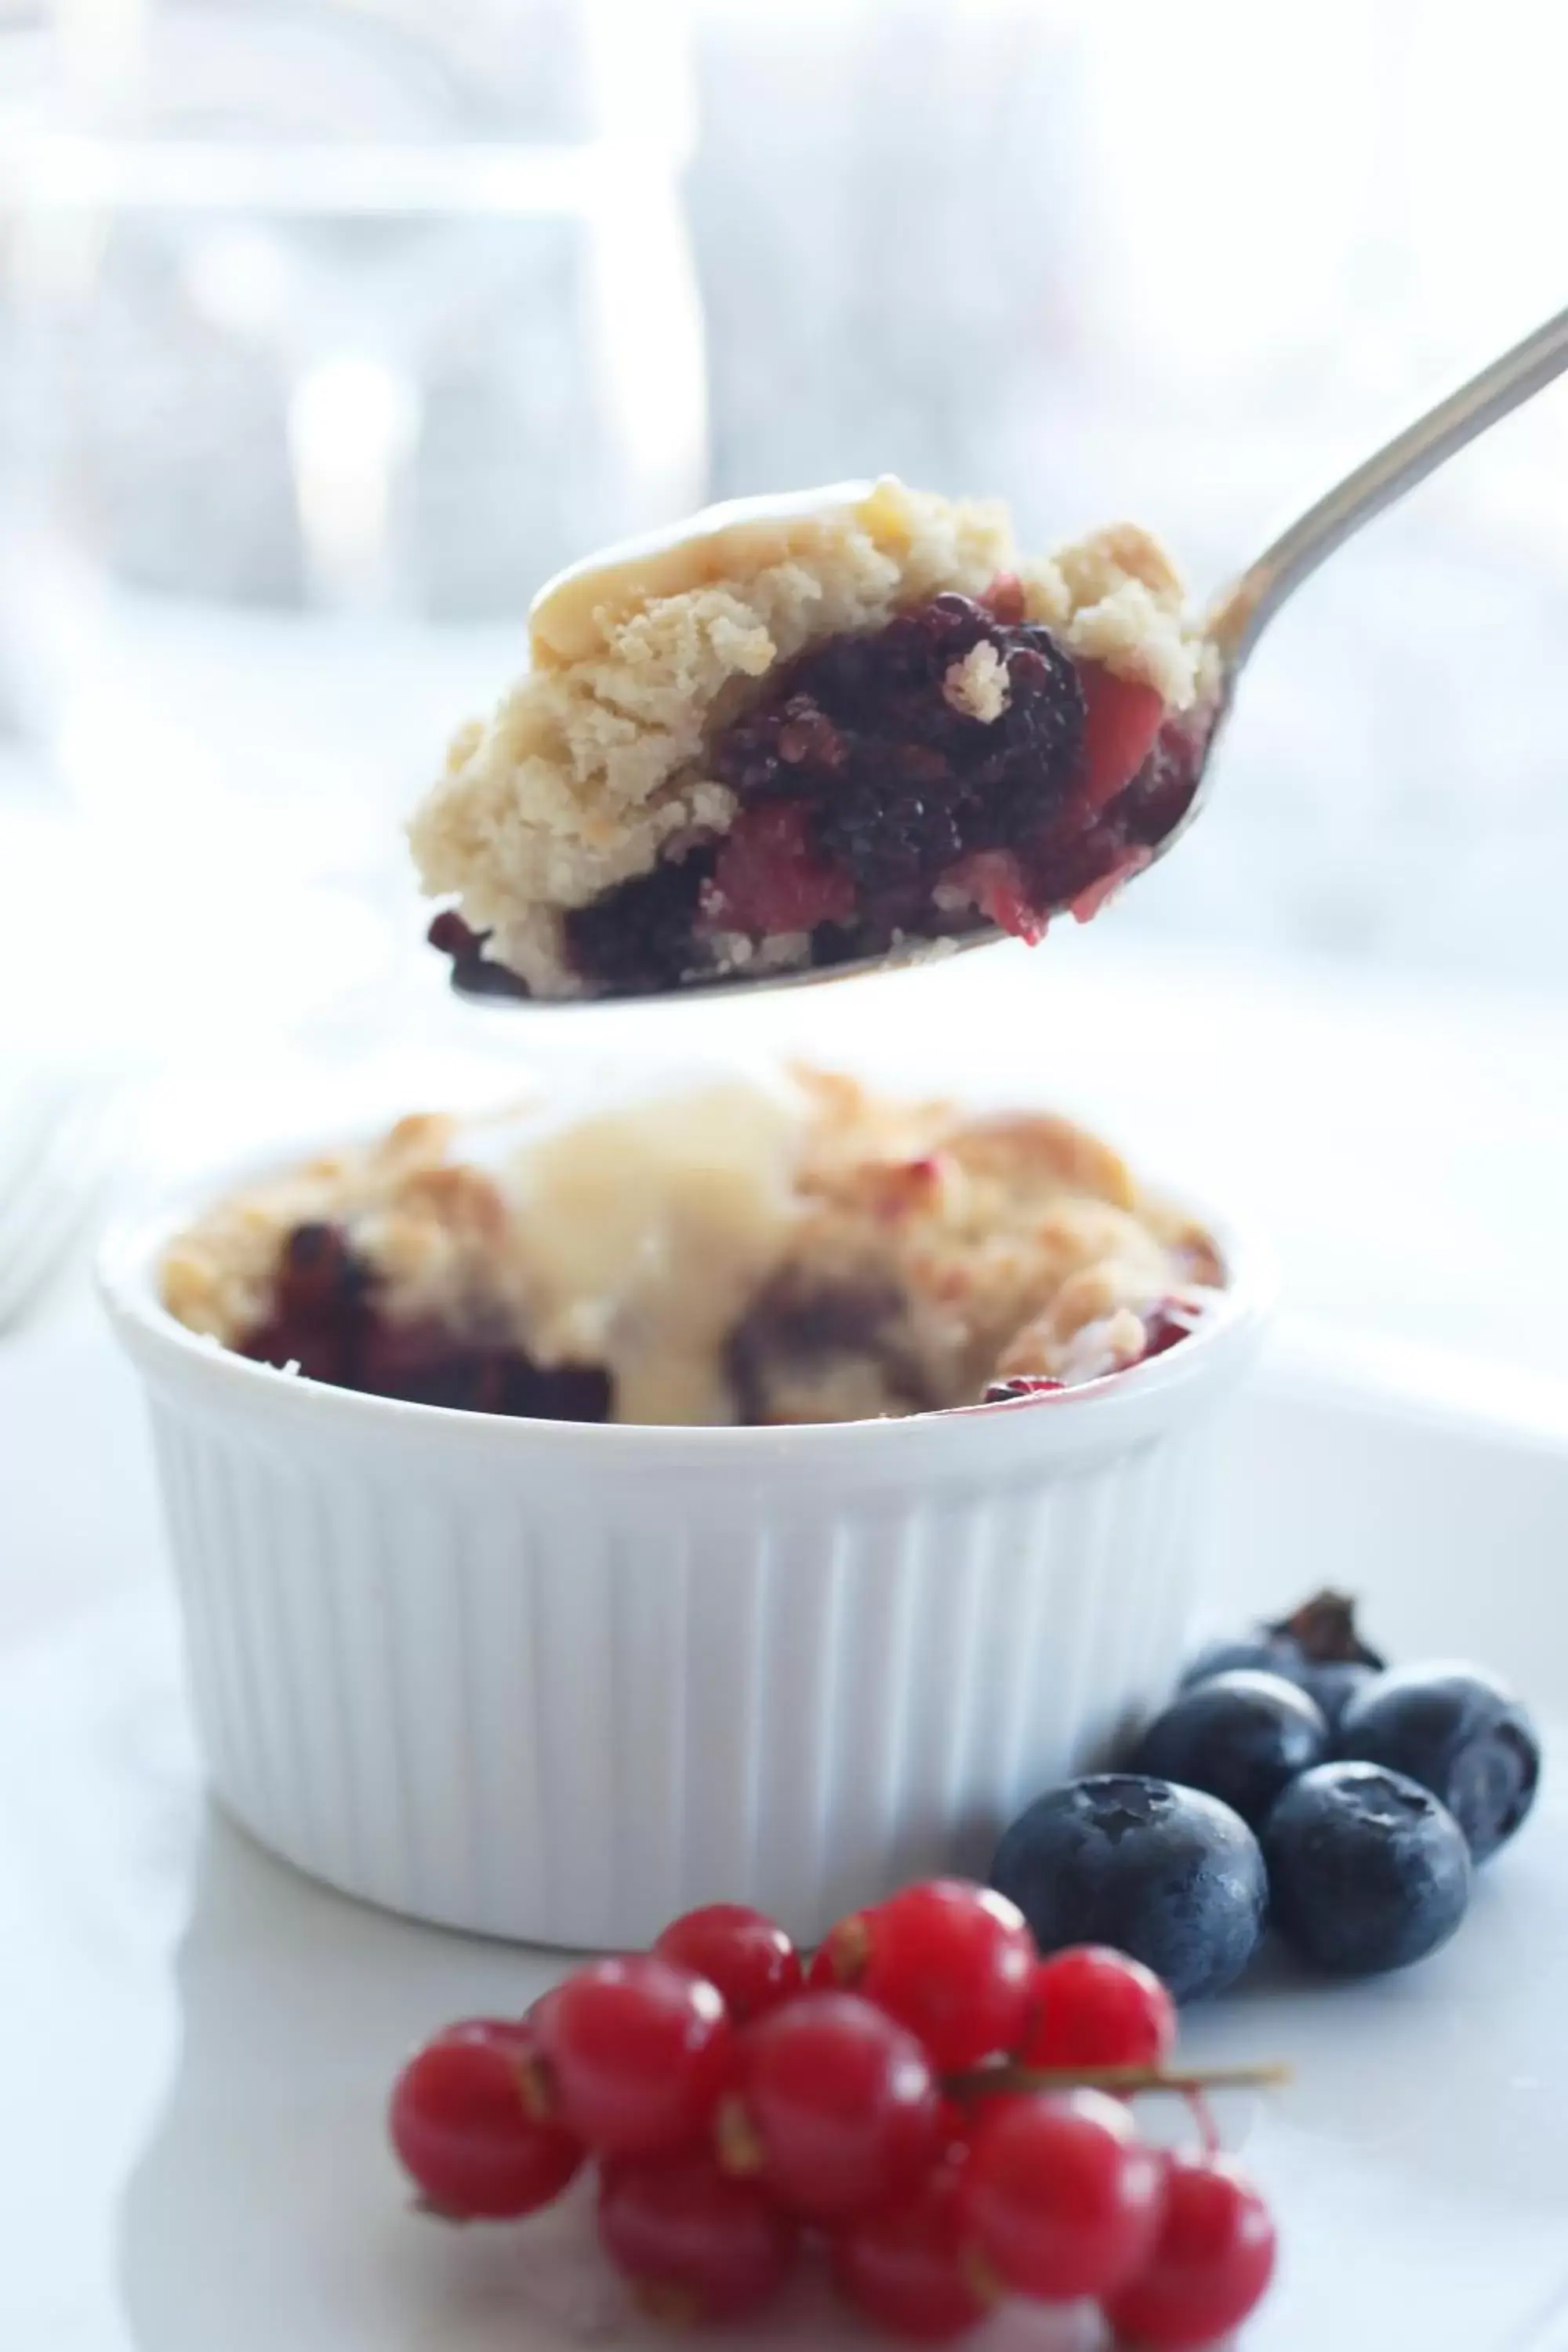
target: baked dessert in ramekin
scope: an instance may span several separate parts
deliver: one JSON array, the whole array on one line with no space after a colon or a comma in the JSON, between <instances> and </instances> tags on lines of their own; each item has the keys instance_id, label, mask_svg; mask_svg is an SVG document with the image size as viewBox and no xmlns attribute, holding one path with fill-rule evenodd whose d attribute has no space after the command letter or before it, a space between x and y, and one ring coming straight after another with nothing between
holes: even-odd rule
<instances>
[{"instance_id":1,"label":"baked dessert in ramekin","mask_svg":"<svg viewBox=\"0 0 1568 2352\"><path fill-rule=\"evenodd\" d=\"M1193 1596L1208 1433L1261 1328L1270 1281L1258 1247L1220 1216L1144 1192L1104 1145L1050 1117L887 1102L821 1074L787 1074L552 1121L548 1108L463 1127L424 1122L282 1169L249 1170L133 1219L105 1247L104 1293L151 1400L198 1720L217 1795L264 1843L333 1885L404 1912L476 1930L571 1946L636 1946L683 1906L721 1896L759 1903L809 1939L849 1902L933 1869L971 1866L1025 1796L1102 1756L1158 1695ZM540 1257L521 1239L531 1215L547 1219Z\"/></svg>"}]
</instances>

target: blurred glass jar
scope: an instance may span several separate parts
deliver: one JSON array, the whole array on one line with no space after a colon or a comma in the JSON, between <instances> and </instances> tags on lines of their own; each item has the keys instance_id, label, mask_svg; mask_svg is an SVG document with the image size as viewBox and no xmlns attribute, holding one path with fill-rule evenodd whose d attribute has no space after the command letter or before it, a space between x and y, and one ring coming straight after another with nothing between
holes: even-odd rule
<instances>
[{"instance_id":1,"label":"blurred glass jar","mask_svg":"<svg viewBox=\"0 0 1568 2352\"><path fill-rule=\"evenodd\" d=\"M9 142L0 171L0 346L7 363L0 654L12 701L73 800L186 866L243 857L255 882L304 868L370 881L399 856L393 818L434 770L452 725L491 699L520 660L522 614L538 582L584 545L679 514L700 498L707 467L703 337L679 182L690 132L685 51L676 11L644 0L457 1L448 8L189 5L106 9L65 7L64 68L47 126Z\"/></svg>"}]
</instances>

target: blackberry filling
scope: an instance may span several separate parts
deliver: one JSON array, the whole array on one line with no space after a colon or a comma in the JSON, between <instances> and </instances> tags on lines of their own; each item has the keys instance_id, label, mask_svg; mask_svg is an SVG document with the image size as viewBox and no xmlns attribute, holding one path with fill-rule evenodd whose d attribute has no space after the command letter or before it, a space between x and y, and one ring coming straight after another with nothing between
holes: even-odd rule
<instances>
[{"instance_id":1,"label":"blackberry filling","mask_svg":"<svg viewBox=\"0 0 1568 2352\"><path fill-rule=\"evenodd\" d=\"M815 1281L800 1268L790 1268L767 1286L732 1332L726 1352L726 1367L742 1425L770 1425L780 1420L776 1397L830 1381L837 1369L859 1362L874 1365L890 1397L908 1412L926 1411L937 1402L898 1337L906 1302L896 1287Z\"/></svg>"},{"instance_id":2,"label":"blackberry filling","mask_svg":"<svg viewBox=\"0 0 1568 2352\"><path fill-rule=\"evenodd\" d=\"M602 1368L584 1365L540 1366L516 1347L459 1339L437 1324L392 1324L375 1307L372 1272L353 1252L339 1228L320 1223L297 1226L284 1244L272 1314L239 1344L240 1354L281 1368L295 1362L307 1376L333 1385L396 1399L499 1414L576 1422L607 1422L612 1405L611 1381Z\"/></svg>"},{"instance_id":3,"label":"blackberry filling","mask_svg":"<svg viewBox=\"0 0 1568 2352\"><path fill-rule=\"evenodd\" d=\"M929 932L943 921L930 895L939 880L973 852L1013 846L1040 831L1065 800L1078 769L1086 708L1075 664L1043 625L1004 620L969 598L948 593L870 635L830 640L789 664L763 699L721 734L710 749L714 773L748 806L776 797L805 803L807 842L826 866L852 879L858 927L889 938L895 930ZM955 669L983 647L988 649L1002 710L987 722L965 709L949 683ZM721 854L717 888L723 893L725 854Z\"/></svg>"},{"instance_id":4,"label":"blackberry filling","mask_svg":"<svg viewBox=\"0 0 1568 2352\"><path fill-rule=\"evenodd\" d=\"M698 919L702 894L712 875L717 854L708 846L695 846L680 860L672 860L609 890L584 908L568 910L562 922L570 965L600 993L631 996L662 992L679 986L703 961ZM528 998L531 992L523 978L482 953L488 934L475 932L454 909L445 909L433 919L426 935L430 944L451 959L451 985L464 995Z\"/></svg>"},{"instance_id":5,"label":"blackberry filling","mask_svg":"<svg viewBox=\"0 0 1568 2352\"><path fill-rule=\"evenodd\" d=\"M678 986L701 960L696 936L701 895L715 867L713 851L700 846L614 887L585 907L569 911L563 921L566 950L572 968L610 994L653 993Z\"/></svg>"},{"instance_id":6,"label":"blackberry filling","mask_svg":"<svg viewBox=\"0 0 1568 2352\"><path fill-rule=\"evenodd\" d=\"M307 1377L337 1385L357 1385L352 1376L371 1318L369 1269L352 1254L340 1229L322 1222L298 1225L288 1236L281 1255L271 1315L240 1344L240 1353L281 1367L294 1361Z\"/></svg>"},{"instance_id":7,"label":"blackberry filling","mask_svg":"<svg viewBox=\"0 0 1568 2352\"><path fill-rule=\"evenodd\" d=\"M1167 719L1157 691L1070 656L1045 625L1025 620L1016 583L998 582L984 603L950 592L866 635L828 639L783 667L763 695L709 740L707 767L740 803L731 830L611 889L563 919L566 960L594 993L630 995L667 991L726 969L715 936L805 936L805 962L819 968L885 952L900 940L961 935L989 922L1037 940L1050 913L1067 906L1086 919L1181 823L1196 792L1206 726L1190 717ZM453 962L452 983L468 993L528 995L527 984L481 955L483 940L450 911L436 917L428 937Z\"/></svg>"},{"instance_id":8,"label":"blackberry filling","mask_svg":"<svg viewBox=\"0 0 1568 2352\"><path fill-rule=\"evenodd\" d=\"M475 932L454 908L439 911L427 927L426 941L451 960L450 984L462 994L477 996L527 997L531 992L522 978L504 965L485 958L482 951L488 933Z\"/></svg>"}]
</instances>

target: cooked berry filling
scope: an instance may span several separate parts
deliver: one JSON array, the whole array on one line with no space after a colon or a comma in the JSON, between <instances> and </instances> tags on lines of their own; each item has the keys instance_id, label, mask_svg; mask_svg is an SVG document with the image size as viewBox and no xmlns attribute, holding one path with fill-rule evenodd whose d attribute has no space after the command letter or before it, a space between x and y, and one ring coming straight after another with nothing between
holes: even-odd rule
<instances>
[{"instance_id":1,"label":"cooked berry filling","mask_svg":"<svg viewBox=\"0 0 1568 2352\"><path fill-rule=\"evenodd\" d=\"M440 910L427 927L426 941L451 960L450 985L465 995L525 997L531 992L522 979L506 966L484 956L483 950L488 934L474 931L454 908Z\"/></svg>"},{"instance_id":2,"label":"cooked berry filling","mask_svg":"<svg viewBox=\"0 0 1568 2352\"><path fill-rule=\"evenodd\" d=\"M905 1301L895 1286L816 1281L801 1268L787 1268L764 1288L731 1336L725 1362L742 1425L768 1424L782 1417L773 1400L830 1380L836 1370L859 1361L875 1365L889 1394L910 1412L931 1409L937 1402L897 1337Z\"/></svg>"},{"instance_id":3,"label":"cooked berry filling","mask_svg":"<svg viewBox=\"0 0 1568 2352\"><path fill-rule=\"evenodd\" d=\"M805 844L829 870L850 878L859 919L889 933L927 925L934 885L971 853L1014 845L1036 835L1065 799L1078 771L1086 707L1075 664L1043 625L1005 621L969 598L948 593L868 635L831 639L788 664L763 699L721 733L710 747L712 770L742 801L742 839L748 809L780 799L803 805ZM954 670L983 647L989 651L1000 711L988 721L973 715L952 687ZM725 856L721 854L715 892L723 893Z\"/></svg>"},{"instance_id":4,"label":"cooked berry filling","mask_svg":"<svg viewBox=\"0 0 1568 2352\"><path fill-rule=\"evenodd\" d=\"M629 996L662 992L692 977L703 960L698 920L702 895L713 874L717 853L711 845L697 845L679 859L671 859L606 891L585 907L567 911L562 926L567 955L574 969L604 994ZM475 932L453 908L436 916L426 933L429 943L452 960L451 984L463 994L527 998L531 992L522 977L483 953L487 934Z\"/></svg>"},{"instance_id":5,"label":"cooked berry filling","mask_svg":"<svg viewBox=\"0 0 1568 2352\"><path fill-rule=\"evenodd\" d=\"M280 1368L294 1362L306 1376L342 1387L408 1401L500 1414L578 1422L605 1422L611 1414L612 1393L609 1377L598 1367L581 1365L540 1366L516 1347L458 1338L437 1324L395 1324L377 1311L372 1271L353 1252L340 1228L318 1222L295 1227L284 1245L271 1315L240 1344L239 1353Z\"/></svg>"},{"instance_id":6,"label":"cooked berry filling","mask_svg":"<svg viewBox=\"0 0 1568 2352\"><path fill-rule=\"evenodd\" d=\"M762 698L711 738L708 766L741 803L722 840L695 845L563 918L564 951L577 976L600 993L636 994L671 989L715 970L714 935L808 935L808 962L820 967L885 951L900 938L960 934L987 921L1036 940L1056 908L1088 917L1151 856L1187 813L1196 790L1210 718L1168 716L1157 690L1069 656L1045 625L1023 620L1016 583L999 582L984 603L949 593L867 635L829 639L785 664ZM482 956L483 940L451 912L431 924L430 940L452 958L454 984L469 992L527 994L527 985Z\"/></svg>"},{"instance_id":7,"label":"cooked berry filling","mask_svg":"<svg viewBox=\"0 0 1568 2352\"><path fill-rule=\"evenodd\" d=\"M611 994L649 993L678 985L700 960L695 942L701 897L716 864L713 849L700 845L613 888L585 907L568 912L563 924L566 954L574 970Z\"/></svg>"},{"instance_id":8,"label":"cooked berry filling","mask_svg":"<svg viewBox=\"0 0 1568 2352\"><path fill-rule=\"evenodd\" d=\"M605 1423L613 1412L613 1381L602 1368L586 1364L540 1365L510 1342L458 1336L439 1323L392 1321L378 1311L374 1273L335 1224L317 1221L294 1227L283 1245L270 1315L238 1343L238 1353L279 1368L294 1365L314 1381L390 1398L495 1414L584 1423ZM758 1425L810 1417L843 1376L871 1371L887 1410L920 1413L942 1405L906 1340L904 1296L896 1284L828 1277L795 1265L783 1269L757 1296L727 1342L724 1362L741 1424ZM1146 1356L1160 1354L1191 1334L1202 1318L1196 1304L1173 1297L1145 1314ZM1024 1375L992 1382L984 1392L988 1404L1061 1389L1058 1379Z\"/></svg>"},{"instance_id":9,"label":"cooked berry filling","mask_svg":"<svg viewBox=\"0 0 1568 2352\"><path fill-rule=\"evenodd\" d=\"M1204 1310L1194 1302L1173 1298L1162 1301L1146 1312L1143 1318L1146 1337L1144 1353L1146 1359L1164 1353L1180 1341L1191 1336L1202 1321Z\"/></svg>"}]
</instances>

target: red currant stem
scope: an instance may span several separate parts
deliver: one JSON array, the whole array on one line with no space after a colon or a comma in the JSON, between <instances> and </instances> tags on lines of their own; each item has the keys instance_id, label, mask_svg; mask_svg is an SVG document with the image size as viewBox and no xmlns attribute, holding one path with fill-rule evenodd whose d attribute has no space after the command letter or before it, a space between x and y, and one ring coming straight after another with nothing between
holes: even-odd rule
<instances>
[{"instance_id":1,"label":"red currant stem","mask_svg":"<svg viewBox=\"0 0 1568 2352\"><path fill-rule=\"evenodd\" d=\"M431 2220L450 2227L466 2226L474 2217L446 2209L420 2192L416 2192L409 2200L409 2210L422 2218Z\"/></svg>"},{"instance_id":2,"label":"red currant stem","mask_svg":"<svg viewBox=\"0 0 1568 2352\"><path fill-rule=\"evenodd\" d=\"M762 2171L765 2163L764 2149L743 2101L732 2093L721 2097L714 2113L716 2154L721 2169L732 2178L752 2178Z\"/></svg>"},{"instance_id":3,"label":"red currant stem","mask_svg":"<svg viewBox=\"0 0 1568 2352\"><path fill-rule=\"evenodd\" d=\"M980 2249L973 2245L965 2245L960 2253L960 2269L964 2281L978 2303L987 2311L993 2310L1008 2297L1006 2285L993 2264Z\"/></svg>"},{"instance_id":4,"label":"red currant stem","mask_svg":"<svg viewBox=\"0 0 1568 2352\"><path fill-rule=\"evenodd\" d=\"M535 2123L548 2123L556 2120L559 2105L552 2074L546 2061L537 2055L529 2057L516 2071L519 2095L525 2112Z\"/></svg>"},{"instance_id":5,"label":"red currant stem","mask_svg":"<svg viewBox=\"0 0 1568 2352\"><path fill-rule=\"evenodd\" d=\"M1215 2089L1279 2087L1290 2082L1293 2071L1288 2064L1231 2065L1188 2072L1160 2067L1123 2066L1033 2068L1011 2064L980 2066L945 2078L943 2087L948 2095L961 2100L1006 2092L1095 2088L1114 2092L1166 2092L1188 2097Z\"/></svg>"},{"instance_id":6,"label":"red currant stem","mask_svg":"<svg viewBox=\"0 0 1568 2352\"><path fill-rule=\"evenodd\" d=\"M839 1922L830 1933L826 1947L835 1976L841 1986L853 1988L864 1975L871 1953L871 1934L863 1914L854 1914Z\"/></svg>"},{"instance_id":7,"label":"red currant stem","mask_svg":"<svg viewBox=\"0 0 1568 2352\"><path fill-rule=\"evenodd\" d=\"M669 2328L684 2331L693 2328L702 2316L700 2298L692 2289L674 2282L658 2281L638 2281L631 2286L631 2298L637 2308L647 2317Z\"/></svg>"}]
</instances>

